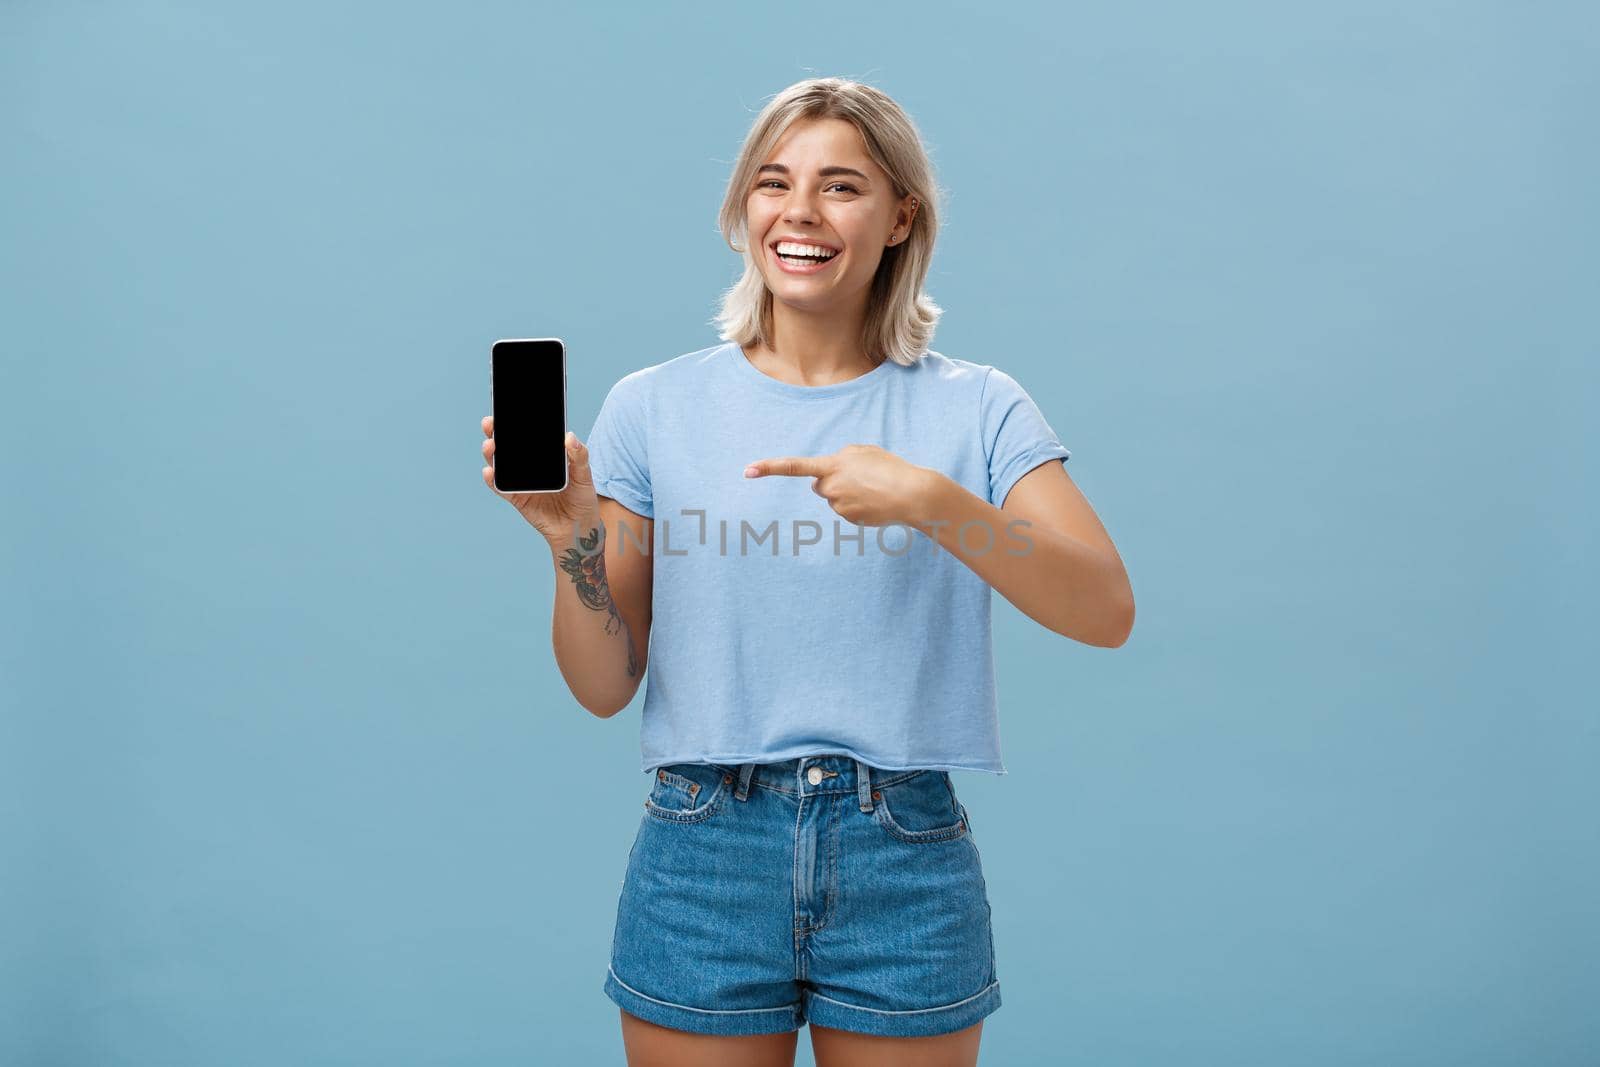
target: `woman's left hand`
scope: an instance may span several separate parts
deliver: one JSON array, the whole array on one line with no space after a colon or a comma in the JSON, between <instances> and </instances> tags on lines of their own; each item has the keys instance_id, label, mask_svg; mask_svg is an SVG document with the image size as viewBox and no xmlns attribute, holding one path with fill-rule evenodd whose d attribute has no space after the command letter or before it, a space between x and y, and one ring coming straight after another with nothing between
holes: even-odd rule
<instances>
[{"instance_id":1,"label":"woman's left hand","mask_svg":"<svg viewBox=\"0 0 1600 1067\"><path fill-rule=\"evenodd\" d=\"M850 444L831 454L811 457L776 457L756 461L745 469L745 477L780 476L815 477L812 491L827 500L831 509L850 522L864 526L884 526L896 523L915 525L919 522L937 472L911 463L899 456L874 445Z\"/></svg>"}]
</instances>

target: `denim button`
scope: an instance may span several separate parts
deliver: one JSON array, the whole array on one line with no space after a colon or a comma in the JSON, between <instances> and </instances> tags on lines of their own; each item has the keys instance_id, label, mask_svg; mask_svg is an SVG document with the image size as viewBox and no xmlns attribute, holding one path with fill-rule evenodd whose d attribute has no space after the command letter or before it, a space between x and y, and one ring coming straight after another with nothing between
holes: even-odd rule
<instances>
[{"instance_id":1,"label":"denim button","mask_svg":"<svg viewBox=\"0 0 1600 1067\"><path fill-rule=\"evenodd\" d=\"M808 771L808 779L810 783L814 785L818 784L822 781L823 775L821 768L814 766Z\"/></svg>"}]
</instances>

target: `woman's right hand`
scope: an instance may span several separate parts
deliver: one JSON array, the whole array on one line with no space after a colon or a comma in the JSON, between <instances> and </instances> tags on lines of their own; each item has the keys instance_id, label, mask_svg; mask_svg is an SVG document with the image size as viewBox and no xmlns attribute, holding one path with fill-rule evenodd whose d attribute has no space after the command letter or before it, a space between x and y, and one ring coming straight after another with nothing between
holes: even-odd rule
<instances>
[{"instance_id":1,"label":"woman's right hand","mask_svg":"<svg viewBox=\"0 0 1600 1067\"><path fill-rule=\"evenodd\" d=\"M529 493L505 493L494 488L492 466L483 466L482 473L483 481L494 492L511 503L521 515L554 545L570 543L574 536L584 536L600 525L598 500L592 480L587 450L572 431L568 431L565 438L569 485L559 492ZM491 464L495 446L493 435L493 415L482 418L482 428L485 438L482 449L485 464Z\"/></svg>"}]
</instances>

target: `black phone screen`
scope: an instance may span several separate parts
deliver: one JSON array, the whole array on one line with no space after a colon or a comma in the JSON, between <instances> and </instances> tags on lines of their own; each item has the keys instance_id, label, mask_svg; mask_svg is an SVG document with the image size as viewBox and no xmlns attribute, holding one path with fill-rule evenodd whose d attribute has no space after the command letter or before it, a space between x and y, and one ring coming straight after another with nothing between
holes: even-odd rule
<instances>
[{"instance_id":1,"label":"black phone screen","mask_svg":"<svg viewBox=\"0 0 1600 1067\"><path fill-rule=\"evenodd\" d=\"M493 441L492 476L495 489L501 492L553 492L565 489L567 482L565 399L566 371L565 346L559 338L502 340L493 343L491 354L491 405Z\"/></svg>"}]
</instances>

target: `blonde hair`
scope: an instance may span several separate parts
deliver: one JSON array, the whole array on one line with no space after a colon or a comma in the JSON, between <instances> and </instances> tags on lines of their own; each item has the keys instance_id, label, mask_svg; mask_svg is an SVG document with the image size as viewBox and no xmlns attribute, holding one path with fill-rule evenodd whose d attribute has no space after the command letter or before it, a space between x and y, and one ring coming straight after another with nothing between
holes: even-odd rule
<instances>
[{"instance_id":1,"label":"blonde hair","mask_svg":"<svg viewBox=\"0 0 1600 1067\"><path fill-rule=\"evenodd\" d=\"M755 119L735 164L717 220L730 249L742 253L746 267L740 280L722 294L719 313L712 319L722 340L770 348L772 296L749 248L747 199L757 171L786 131L795 121L834 118L850 121L859 130L870 158L888 175L896 199L911 195L918 201L906 241L886 246L871 285L861 339L864 351L877 362L889 359L910 366L925 354L943 310L922 292L938 230L939 194L934 171L915 124L895 101L875 87L841 77L803 79L776 94Z\"/></svg>"}]
</instances>

